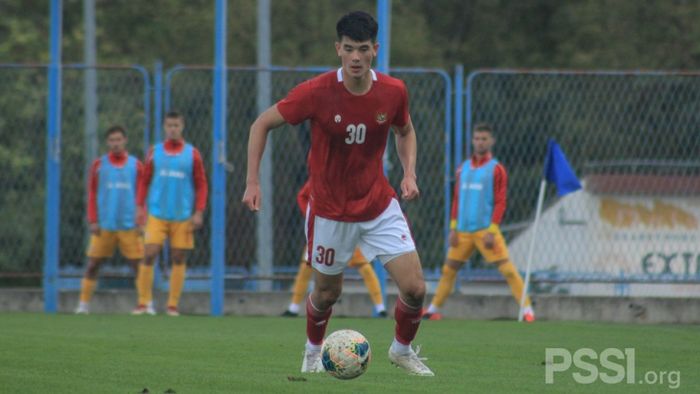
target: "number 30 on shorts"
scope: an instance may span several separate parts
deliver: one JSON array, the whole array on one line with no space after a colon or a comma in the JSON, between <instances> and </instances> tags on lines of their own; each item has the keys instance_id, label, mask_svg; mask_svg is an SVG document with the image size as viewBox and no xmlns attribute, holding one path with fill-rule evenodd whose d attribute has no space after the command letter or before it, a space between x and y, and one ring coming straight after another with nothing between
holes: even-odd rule
<instances>
[{"instance_id":1,"label":"number 30 on shorts","mask_svg":"<svg viewBox=\"0 0 700 394\"><path fill-rule=\"evenodd\" d=\"M335 254L335 250L332 248L327 248L327 249L322 246L317 246L316 250L317 254L315 261L319 264L323 264L327 266L330 266L334 264Z\"/></svg>"}]
</instances>

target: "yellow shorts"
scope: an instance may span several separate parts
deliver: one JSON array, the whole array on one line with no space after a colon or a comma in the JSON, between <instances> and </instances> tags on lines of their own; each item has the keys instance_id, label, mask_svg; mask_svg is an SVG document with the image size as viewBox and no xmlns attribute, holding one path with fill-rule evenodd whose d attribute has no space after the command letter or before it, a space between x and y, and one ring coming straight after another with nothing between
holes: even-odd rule
<instances>
[{"instance_id":1,"label":"yellow shorts","mask_svg":"<svg viewBox=\"0 0 700 394\"><path fill-rule=\"evenodd\" d=\"M369 263L364 256L359 248L356 248L353 255L351 259L348 263L348 267L357 268ZM308 265L308 259L307 248L304 248L301 259L304 263L305 261Z\"/></svg>"},{"instance_id":2,"label":"yellow shorts","mask_svg":"<svg viewBox=\"0 0 700 394\"><path fill-rule=\"evenodd\" d=\"M454 247L450 246L447 255L448 259L462 262L466 262L471 256L476 248L484 258L485 261L491 263L509 259L509 253L503 236L499 229L494 232L494 245L492 249L487 249L484 244L483 237L489 231L485 229L470 233L458 232L458 244Z\"/></svg>"},{"instance_id":3,"label":"yellow shorts","mask_svg":"<svg viewBox=\"0 0 700 394\"><path fill-rule=\"evenodd\" d=\"M99 235L91 235L90 242L87 252L87 256L91 258L109 258L113 256L118 243L120 252L125 258L131 260L142 259L144 256L143 240L139 231L135 228L134 230L118 231L111 231L101 230Z\"/></svg>"},{"instance_id":4,"label":"yellow shorts","mask_svg":"<svg viewBox=\"0 0 700 394\"><path fill-rule=\"evenodd\" d=\"M153 244L162 246L166 238L170 240L170 247L176 249L186 249L190 250L194 248L193 226L190 220L180 221L168 221L159 219L149 214L145 231L145 245Z\"/></svg>"},{"instance_id":5,"label":"yellow shorts","mask_svg":"<svg viewBox=\"0 0 700 394\"><path fill-rule=\"evenodd\" d=\"M358 268L369 263L368 262L367 260L364 256L359 248L356 248L351 259L348 263L348 267L354 268Z\"/></svg>"}]
</instances>

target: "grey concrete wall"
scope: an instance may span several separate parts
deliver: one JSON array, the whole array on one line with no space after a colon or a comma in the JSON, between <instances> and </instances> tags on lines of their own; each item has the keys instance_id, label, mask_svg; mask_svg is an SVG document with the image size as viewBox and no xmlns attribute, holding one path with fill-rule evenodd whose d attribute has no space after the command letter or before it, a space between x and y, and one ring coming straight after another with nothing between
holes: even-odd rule
<instances>
[{"instance_id":1,"label":"grey concrete wall","mask_svg":"<svg viewBox=\"0 0 700 394\"><path fill-rule=\"evenodd\" d=\"M692 298L577 297L549 295L534 297L536 315L539 320L578 320L635 323L659 323L700 324L700 299ZM487 320L516 318L518 309L513 297L501 295L473 295L453 294L447 301L442 311L445 318ZM278 292L251 292L233 291L226 293L225 313L231 315L279 315L286 307L290 297L288 293ZM39 289L0 289L0 312L41 312L43 308L43 292ZM127 290L96 291L91 304L91 313L129 313L136 303L135 292ZM350 293L343 296L334 308L334 316L372 316L372 304L368 296L361 293ZM209 314L209 293L184 293L180 307L182 314ZM59 312L71 313L78 303L78 292L64 292L60 294ZM162 312L168 295L156 292L156 309ZM390 315L397 296L389 294L387 305Z\"/></svg>"}]
</instances>

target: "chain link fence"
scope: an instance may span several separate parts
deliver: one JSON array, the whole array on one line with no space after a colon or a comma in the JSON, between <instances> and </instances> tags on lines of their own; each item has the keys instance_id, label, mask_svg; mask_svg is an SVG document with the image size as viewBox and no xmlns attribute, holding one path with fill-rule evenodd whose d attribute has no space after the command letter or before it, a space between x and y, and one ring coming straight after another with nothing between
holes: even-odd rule
<instances>
[{"instance_id":1,"label":"chain link fence","mask_svg":"<svg viewBox=\"0 0 700 394\"><path fill-rule=\"evenodd\" d=\"M422 196L418 202L405 205L423 259L430 264L439 264L442 259L446 222L447 196L444 189L446 154L449 141L451 80L444 72L425 70L397 70L392 74L406 81L410 94L412 118L418 132L419 156L418 173ZM255 217L240 202L244 191L249 127L260 112L257 107L257 78L260 70L253 68L231 68L228 73L227 150L229 165L232 175L227 178L226 263L229 268L244 268L252 273L258 265L256 250L258 243ZM284 271L297 266L304 243L303 219L297 206L295 196L307 179L306 158L310 145L309 124L305 123L297 127L285 126L270 134L267 148L270 152L273 190L272 205L262 209L273 210L273 227L267 230L272 232L275 271ZM200 149L207 164L212 160L211 116L212 106L212 72L210 68L176 68L166 74L165 109L174 109L184 113L187 119L185 137ZM282 98L298 83L318 75L322 69L271 69L271 105ZM198 246L190 259L190 266L209 265L209 216L197 237ZM398 188L402 170L394 149L390 140L388 174L392 185Z\"/></svg>"},{"instance_id":2,"label":"chain link fence","mask_svg":"<svg viewBox=\"0 0 700 394\"><path fill-rule=\"evenodd\" d=\"M523 269L548 137L559 141L584 184L584 190L558 199L550 185L534 265L536 281L700 281L699 221L700 171L697 104L700 97L699 76L693 73L489 71L472 72L467 82L467 133L476 122L485 121L494 124L498 141L494 151L509 171L508 209L502 227L508 236L513 260ZM114 123L127 127L130 153L142 158L151 138L150 96L152 92L147 71L139 67L86 67L66 65L63 71L60 262L63 273L82 270L88 233L85 224L86 175L93 157L104 152L102 131ZM0 65L0 82L6 89L0 100L0 212L5 220L0 225L0 272L38 273L42 268L46 150L46 67L41 65ZM452 87L450 77L441 70L395 69L391 73L407 83L411 99L410 106L419 144L418 171L421 200L404 204L425 268L438 270L444 257L446 227L453 173L449 167ZM228 159L226 230L226 267L253 273L258 266L256 217L239 203L244 189L247 140L250 125L259 112L256 101L258 68L231 68L228 77ZM275 270L287 272L295 267L304 243L303 220L296 206L295 195L307 178L305 162L310 143L308 123L272 132L269 147L272 159L272 228ZM178 68L166 74L165 105L183 112L187 119L185 137L201 150L210 175L212 158L211 68ZM324 71L318 68L298 69L272 68L270 103L280 100L295 85ZM197 247L190 260L193 267L207 270L210 258L209 209L204 227L197 236ZM386 171L393 187L399 186L402 171L390 136ZM96 106L96 121L88 129L90 106ZM91 72L95 82L92 94L87 86ZM86 105L86 95L96 97Z\"/></svg>"},{"instance_id":3,"label":"chain link fence","mask_svg":"<svg viewBox=\"0 0 700 394\"><path fill-rule=\"evenodd\" d=\"M77 65L66 65L63 70L61 165L60 246L60 265L63 272L82 272L88 238L86 222L86 188L89 167L96 156L106 152L103 133L110 125L119 124L126 128L129 139L128 149L132 155L142 158L149 138L150 109L149 102L150 88L147 71L139 67L107 67L89 68ZM0 98L0 186L2 190L0 208L3 220L0 224L0 271L16 273L38 273L43 267L46 145L47 67L39 65L0 65L0 80L5 92ZM93 124L88 121L90 107L96 110Z\"/></svg>"},{"instance_id":4,"label":"chain link fence","mask_svg":"<svg viewBox=\"0 0 700 394\"><path fill-rule=\"evenodd\" d=\"M549 186L533 264L535 278L558 281L700 281L700 237L698 233L700 182L700 115L698 111L700 96L700 75L688 73L640 72L558 72L485 70L471 73L467 86L467 130L476 123L485 121L494 124L496 138L495 155L509 171L508 207L503 227L509 234L511 254L516 264L523 270L531 234L530 225L533 217L548 139L552 136L559 142L584 185L584 190L558 199L553 188Z\"/></svg>"},{"instance_id":5,"label":"chain link fence","mask_svg":"<svg viewBox=\"0 0 700 394\"><path fill-rule=\"evenodd\" d=\"M46 130L45 117L46 111L47 77L46 68L38 66L28 66L24 67L7 65L0 67L0 84L3 88L3 93L0 97L0 191L0 215L3 219L0 223L0 272L39 272L43 263L44 201L46 150Z\"/></svg>"}]
</instances>

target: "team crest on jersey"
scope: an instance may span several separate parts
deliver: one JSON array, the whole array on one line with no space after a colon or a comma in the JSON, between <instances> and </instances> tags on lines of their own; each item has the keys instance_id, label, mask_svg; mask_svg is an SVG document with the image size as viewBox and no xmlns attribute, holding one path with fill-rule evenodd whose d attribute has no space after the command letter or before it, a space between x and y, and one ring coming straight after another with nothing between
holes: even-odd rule
<instances>
[{"instance_id":1,"label":"team crest on jersey","mask_svg":"<svg viewBox=\"0 0 700 394\"><path fill-rule=\"evenodd\" d=\"M334 119L335 123L340 123L341 121L341 116L338 114L336 114Z\"/></svg>"},{"instance_id":2,"label":"team crest on jersey","mask_svg":"<svg viewBox=\"0 0 700 394\"><path fill-rule=\"evenodd\" d=\"M377 113L376 118L377 123L382 124L387 120L387 114L385 113Z\"/></svg>"}]
</instances>

